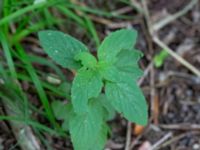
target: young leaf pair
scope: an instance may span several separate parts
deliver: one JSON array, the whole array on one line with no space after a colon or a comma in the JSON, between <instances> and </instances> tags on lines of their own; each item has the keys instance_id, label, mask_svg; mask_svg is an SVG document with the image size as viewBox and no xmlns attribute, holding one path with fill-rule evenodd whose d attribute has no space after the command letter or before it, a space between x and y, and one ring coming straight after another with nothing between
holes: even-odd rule
<instances>
[{"instance_id":1,"label":"young leaf pair","mask_svg":"<svg viewBox=\"0 0 200 150\"><path fill-rule=\"evenodd\" d=\"M53 104L54 110L59 110L58 112L64 112L63 114L57 113L57 116L62 115L61 119L65 120L63 124L70 132L72 140L75 150L93 150L91 149L99 150L103 149L106 139L108 128L107 129L106 121L113 111L114 110L120 113L130 121L134 122L141 125L145 125L147 122L147 107L145 99L141 90L137 85L136 80L143 74L138 65L138 61L142 55L142 53L132 48L136 44L137 31L130 29L122 29L108 35L103 41L98 49L96 58L92 55L84 44L69 35L56 31L41 31L39 34L39 38L44 49L49 56L56 62L65 68L72 70L76 70L76 74L72 84L71 95L71 102L73 103L68 104L68 108L60 104ZM65 112L69 113L64 117Z\"/></svg>"}]
</instances>

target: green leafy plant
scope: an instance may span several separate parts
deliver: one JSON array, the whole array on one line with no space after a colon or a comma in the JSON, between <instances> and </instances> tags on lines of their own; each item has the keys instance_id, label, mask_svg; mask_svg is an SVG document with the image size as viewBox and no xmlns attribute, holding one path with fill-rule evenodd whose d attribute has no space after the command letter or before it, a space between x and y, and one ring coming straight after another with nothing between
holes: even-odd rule
<instances>
[{"instance_id":1,"label":"green leafy plant","mask_svg":"<svg viewBox=\"0 0 200 150\"><path fill-rule=\"evenodd\" d=\"M153 60L155 67L159 68L162 67L165 61L169 56L169 53L164 49L162 50L157 54L154 56Z\"/></svg>"},{"instance_id":2,"label":"green leafy plant","mask_svg":"<svg viewBox=\"0 0 200 150\"><path fill-rule=\"evenodd\" d=\"M70 132L73 145L75 150L102 150L106 142L108 131L108 127L106 121L114 116L115 111L122 114L128 120L141 125L146 125L148 116L147 111L147 106L144 95L141 90L137 85L137 79L143 74L138 65L138 61L143 54L133 48L136 42L137 32L131 29L122 29L108 35L103 41L99 47L97 53L97 58L91 54L86 46L82 43L69 35L56 31L52 31L48 30L39 32L39 38L42 46L48 55L56 62L65 68L67 68L76 72L71 89L71 99L69 103L65 104L59 101L53 101L52 106L53 110L58 120L63 120L62 128Z\"/></svg>"}]
</instances>

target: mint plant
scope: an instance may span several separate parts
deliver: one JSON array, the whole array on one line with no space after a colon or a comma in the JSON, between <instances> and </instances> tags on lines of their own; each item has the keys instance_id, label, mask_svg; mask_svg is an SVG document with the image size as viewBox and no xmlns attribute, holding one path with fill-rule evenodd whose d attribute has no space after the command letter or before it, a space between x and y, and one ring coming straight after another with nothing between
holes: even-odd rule
<instances>
[{"instance_id":1,"label":"mint plant","mask_svg":"<svg viewBox=\"0 0 200 150\"><path fill-rule=\"evenodd\" d=\"M122 29L108 35L103 41L97 51L97 58L91 54L85 45L71 36L58 31L54 31L48 30L39 32L39 38L42 46L48 55L57 63L63 67L77 72L72 83L71 92L71 100L67 105L59 101L53 101L52 106L53 110L58 120L63 120L62 126L64 130L69 131L72 141L75 150L102 150L106 141L109 129L106 123L106 121L114 116L115 111L123 115L129 121L142 125L146 125L148 116L147 111L147 106L144 95L141 90L137 85L137 80L143 73L139 67L138 62L142 55L140 51L135 50L134 46L136 42L137 32L131 29Z\"/></svg>"}]
</instances>

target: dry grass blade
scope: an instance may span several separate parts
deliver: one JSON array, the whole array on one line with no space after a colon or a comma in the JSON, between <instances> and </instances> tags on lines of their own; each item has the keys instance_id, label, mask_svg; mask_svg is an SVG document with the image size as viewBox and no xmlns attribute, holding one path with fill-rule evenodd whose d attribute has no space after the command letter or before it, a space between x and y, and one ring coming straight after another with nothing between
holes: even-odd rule
<instances>
[{"instance_id":1,"label":"dry grass blade","mask_svg":"<svg viewBox=\"0 0 200 150\"><path fill-rule=\"evenodd\" d=\"M178 61L192 72L198 76L199 78L200 76L200 71L195 67L187 61L177 54L170 48L164 43L156 36L153 36L153 38L154 42L164 49L173 57Z\"/></svg>"},{"instance_id":2,"label":"dry grass blade","mask_svg":"<svg viewBox=\"0 0 200 150\"><path fill-rule=\"evenodd\" d=\"M162 128L165 129L180 130L200 130L200 125L198 124L188 124L182 123L184 124L177 124L163 125L158 125Z\"/></svg>"},{"instance_id":3,"label":"dry grass blade","mask_svg":"<svg viewBox=\"0 0 200 150\"><path fill-rule=\"evenodd\" d=\"M13 132L15 136L19 143L20 148L23 150L40 150L42 149L38 139L37 138L34 134L30 126L16 122L17 121L9 121L10 124ZM11 116L15 115L15 111L14 113L9 107L8 105L4 100L4 103L3 103L5 107L6 113L10 116Z\"/></svg>"},{"instance_id":4,"label":"dry grass blade","mask_svg":"<svg viewBox=\"0 0 200 150\"><path fill-rule=\"evenodd\" d=\"M181 134L172 138L169 140L165 142L160 145L158 145L160 146L154 149L157 150L167 146L183 138L189 134L192 135L190 134L195 135L200 134L200 132L187 132L182 134Z\"/></svg>"},{"instance_id":5,"label":"dry grass blade","mask_svg":"<svg viewBox=\"0 0 200 150\"><path fill-rule=\"evenodd\" d=\"M174 15L170 15L164 19L160 21L157 23L156 23L152 26L152 30L155 31L157 31L161 29L170 23L174 21L185 14L194 7L196 3L197 5L198 0L192 0L187 6L175 14Z\"/></svg>"},{"instance_id":6,"label":"dry grass blade","mask_svg":"<svg viewBox=\"0 0 200 150\"><path fill-rule=\"evenodd\" d=\"M154 150L158 148L161 144L171 137L172 137L173 133L172 135L172 132L170 132L167 134L158 141L153 145L152 146L150 150Z\"/></svg>"}]
</instances>

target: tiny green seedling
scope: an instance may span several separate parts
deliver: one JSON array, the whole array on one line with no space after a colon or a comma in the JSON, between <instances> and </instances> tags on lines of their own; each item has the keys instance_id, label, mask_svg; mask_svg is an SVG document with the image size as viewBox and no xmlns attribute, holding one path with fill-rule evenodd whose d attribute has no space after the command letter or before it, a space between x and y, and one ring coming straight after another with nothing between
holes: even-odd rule
<instances>
[{"instance_id":1,"label":"tiny green seedling","mask_svg":"<svg viewBox=\"0 0 200 150\"><path fill-rule=\"evenodd\" d=\"M162 66L163 66L164 63L166 59L169 55L169 53L164 49L162 50L157 54L154 56L153 60L155 67L160 68Z\"/></svg>"},{"instance_id":2,"label":"tiny green seedling","mask_svg":"<svg viewBox=\"0 0 200 150\"><path fill-rule=\"evenodd\" d=\"M137 85L137 79L143 74L138 65L138 61L143 54L133 48L136 42L137 32L131 29L122 29L108 35L103 41L99 47L97 53L97 58L91 54L86 46L82 43L69 35L56 31L52 31L48 30L39 32L39 38L42 46L46 52L52 59L63 67L77 72L72 83L71 92L71 98L70 103L64 104L59 101L55 101L52 103L52 107L58 120L63 120L62 126L64 130L69 131L72 141L75 150L102 150L105 144L109 130L106 121L114 116L115 111L122 114L127 119L132 122L142 125L146 125L148 116L147 111L147 106L144 95L141 90Z\"/></svg>"}]
</instances>

